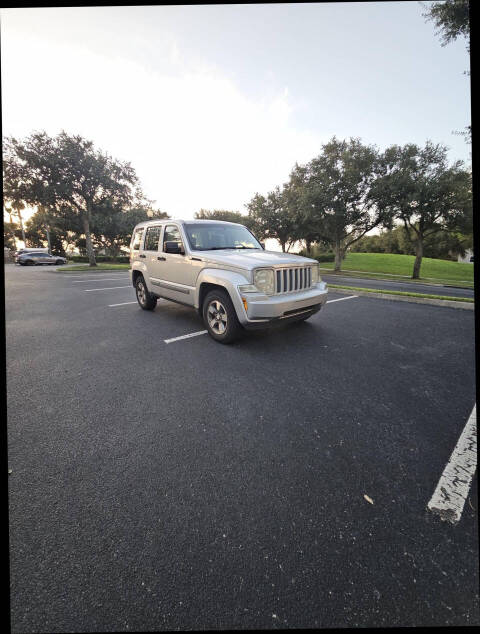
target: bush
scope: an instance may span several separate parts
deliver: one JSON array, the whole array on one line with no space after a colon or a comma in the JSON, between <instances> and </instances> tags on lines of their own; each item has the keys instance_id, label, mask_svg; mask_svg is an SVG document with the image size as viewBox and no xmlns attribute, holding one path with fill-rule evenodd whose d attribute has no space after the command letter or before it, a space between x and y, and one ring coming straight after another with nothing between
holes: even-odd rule
<instances>
[{"instance_id":1,"label":"bush","mask_svg":"<svg viewBox=\"0 0 480 634\"><path fill-rule=\"evenodd\" d=\"M314 256L317 261L321 263L322 262L334 262L335 256L333 252L328 252L326 253L321 253Z\"/></svg>"},{"instance_id":2,"label":"bush","mask_svg":"<svg viewBox=\"0 0 480 634\"><path fill-rule=\"evenodd\" d=\"M130 259L129 256L125 255L115 257L111 256L106 256L100 255L95 258L98 263L102 262L123 263L129 263ZM76 263L86 263L89 261L87 256L75 255L69 257L69 261L70 260Z\"/></svg>"}]
</instances>

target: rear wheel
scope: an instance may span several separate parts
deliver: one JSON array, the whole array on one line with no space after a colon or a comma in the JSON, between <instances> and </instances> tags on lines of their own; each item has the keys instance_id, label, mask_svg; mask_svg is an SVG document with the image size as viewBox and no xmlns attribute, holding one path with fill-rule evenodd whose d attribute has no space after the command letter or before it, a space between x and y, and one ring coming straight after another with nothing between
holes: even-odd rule
<instances>
[{"instance_id":1,"label":"rear wheel","mask_svg":"<svg viewBox=\"0 0 480 634\"><path fill-rule=\"evenodd\" d=\"M238 320L236 312L231 300L227 292L218 289L210 291L206 296L203 305L203 318L209 334L213 338L218 342L227 344L232 342L239 338L243 331L243 328Z\"/></svg>"},{"instance_id":2,"label":"rear wheel","mask_svg":"<svg viewBox=\"0 0 480 634\"><path fill-rule=\"evenodd\" d=\"M64 264L63 260L57 260L55 264L58 265L62 265Z\"/></svg>"},{"instance_id":3,"label":"rear wheel","mask_svg":"<svg viewBox=\"0 0 480 634\"><path fill-rule=\"evenodd\" d=\"M157 303L157 299L149 293L143 276L139 276L137 279L135 284L137 300L142 309L147 310L154 310Z\"/></svg>"}]
</instances>

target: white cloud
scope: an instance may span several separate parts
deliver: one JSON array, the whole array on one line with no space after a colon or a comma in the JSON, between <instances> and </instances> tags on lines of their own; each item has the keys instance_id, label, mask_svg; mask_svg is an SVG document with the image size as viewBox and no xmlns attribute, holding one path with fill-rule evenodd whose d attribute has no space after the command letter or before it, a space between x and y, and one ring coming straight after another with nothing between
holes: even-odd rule
<instances>
[{"instance_id":1,"label":"white cloud","mask_svg":"<svg viewBox=\"0 0 480 634\"><path fill-rule=\"evenodd\" d=\"M120 56L101 54L81 46L29 35L27 39L13 29L4 30L2 47L3 85L3 127L5 135L23 136L41 128L54 135L63 129L70 133L80 133L117 158L130 161L137 171L147 196L156 200L156 205L174 215L188 217L201 208L226 208L244 211L243 205L258 191L264 192L285 181L295 161L306 161L319 151L320 139L312 134L296 129L291 122L295 104L286 86L276 97L257 100L243 93L234 82L200 60L186 61L173 39L158 44L157 54L161 63L154 65Z\"/></svg>"}]
</instances>

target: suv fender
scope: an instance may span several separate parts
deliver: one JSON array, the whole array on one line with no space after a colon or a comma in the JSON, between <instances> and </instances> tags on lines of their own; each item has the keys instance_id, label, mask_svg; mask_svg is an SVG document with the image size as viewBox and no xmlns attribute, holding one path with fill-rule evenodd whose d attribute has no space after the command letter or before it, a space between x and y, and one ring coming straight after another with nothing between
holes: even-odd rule
<instances>
[{"instance_id":1,"label":"suv fender","mask_svg":"<svg viewBox=\"0 0 480 634\"><path fill-rule=\"evenodd\" d=\"M198 310L202 309L200 300L202 284L212 284L222 287L228 292L240 323L245 323L248 321L237 286L251 283L246 276L236 272L226 270L210 268L204 268L198 276L195 291L194 305Z\"/></svg>"},{"instance_id":2,"label":"suv fender","mask_svg":"<svg viewBox=\"0 0 480 634\"><path fill-rule=\"evenodd\" d=\"M131 281L133 287L135 287L137 277L139 272L144 278L145 282L148 292L152 292L152 290L147 268L147 266L142 262L135 261L131 263L130 273L130 277Z\"/></svg>"}]
</instances>

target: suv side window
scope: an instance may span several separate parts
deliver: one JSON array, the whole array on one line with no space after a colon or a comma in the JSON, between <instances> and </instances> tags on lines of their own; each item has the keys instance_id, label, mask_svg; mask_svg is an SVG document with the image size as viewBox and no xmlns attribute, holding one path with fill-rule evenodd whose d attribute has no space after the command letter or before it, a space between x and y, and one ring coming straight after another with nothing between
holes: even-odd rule
<instances>
[{"instance_id":1,"label":"suv side window","mask_svg":"<svg viewBox=\"0 0 480 634\"><path fill-rule=\"evenodd\" d=\"M148 227L146 233L145 238L144 251L158 251L158 246L162 228L161 226L151 226L153 227Z\"/></svg>"},{"instance_id":2,"label":"suv side window","mask_svg":"<svg viewBox=\"0 0 480 634\"><path fill-rule=\"evenodd\" d=\"M132 239L132 247L131 245L132 250L139 250L141 245L144 228L140 228L136 230Z\"/></svg>"},{"instance_id":3,"label":"suv side window","mask_svg":"<svg viewBox=\"0 0 480 634\"><path fill-rule=\"evenodd\" d=\"M163 251L165 251L165 243L170 241L177 242L179 246L183 246L183 242L179 230L176 226L172 225L166 225L165 229L163 241Z\"/></svg>"}]
</instances>

